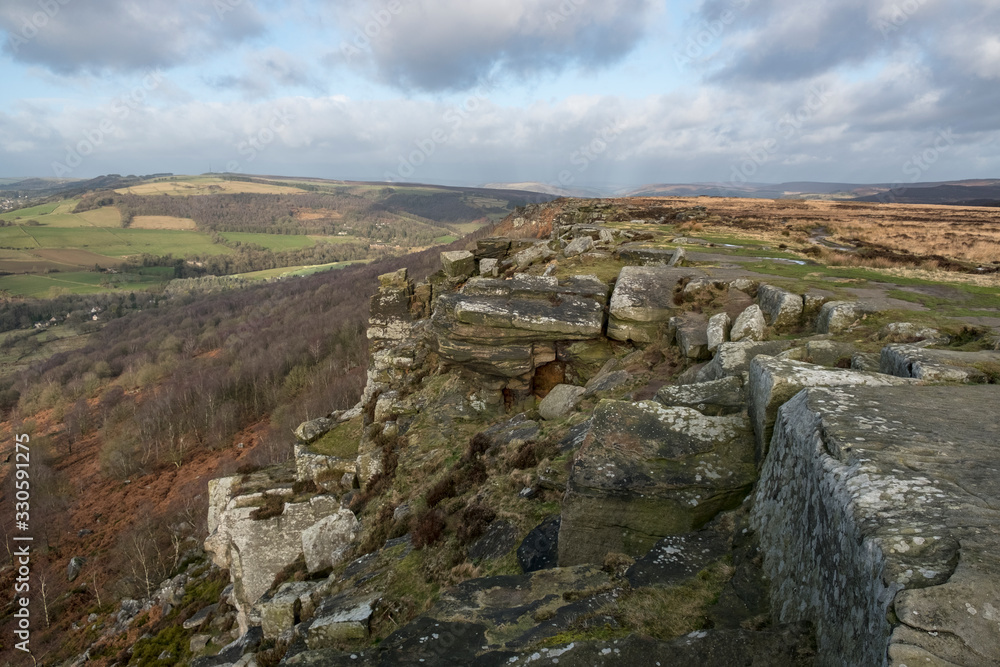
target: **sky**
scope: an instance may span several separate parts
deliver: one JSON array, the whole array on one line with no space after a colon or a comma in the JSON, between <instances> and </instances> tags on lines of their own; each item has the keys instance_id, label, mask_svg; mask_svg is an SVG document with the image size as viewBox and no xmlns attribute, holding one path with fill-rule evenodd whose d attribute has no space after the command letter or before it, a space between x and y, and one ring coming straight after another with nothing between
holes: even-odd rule
<instances>
[{"instance_id":1,"label":"sky","mask_svg":"<svg viewBox=\"0 0 1000 667\"><path fill-rule=\"evenodd\" d=\"M898 184L1000 176L1000 0L363 0L4 0L0 8L0 177L87 178L106 173L132 174L217 172L467 185L532 181L559 187L628 188L652 183L813 181Z\"/></svg>"}]
</instances>

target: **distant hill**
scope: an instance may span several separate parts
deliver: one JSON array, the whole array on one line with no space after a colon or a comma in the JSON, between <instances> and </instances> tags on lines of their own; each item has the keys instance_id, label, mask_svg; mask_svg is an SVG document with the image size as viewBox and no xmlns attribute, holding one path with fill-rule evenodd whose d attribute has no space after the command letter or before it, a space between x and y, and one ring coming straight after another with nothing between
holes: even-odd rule
<instances>
[{"instance_id":1,"label":"distant hill","mask_svg":"<svg viewBox=\"0 0 1000 667\"><path fill-rule=\"evenodd\" d=\"M897 188L889 188L879 193L856 198L855 201L874 202L891 202L913 204L942 204L980 206L1000 206L1000 180L970 185L957 184L924 185L920 184Z\"/></svg>"}]
</instances>

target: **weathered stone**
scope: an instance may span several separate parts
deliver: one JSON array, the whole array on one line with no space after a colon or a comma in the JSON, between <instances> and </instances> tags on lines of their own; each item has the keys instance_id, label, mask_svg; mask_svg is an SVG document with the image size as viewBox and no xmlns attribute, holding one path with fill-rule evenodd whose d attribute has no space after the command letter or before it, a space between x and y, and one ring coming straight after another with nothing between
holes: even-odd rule
<instances>
[{"instance_id":1,"label":"weathered stone","mask_svg":"<svg viewBox=\"0 0 1000 667\"><path fill-rule=\"evenodd\" d=\"M566 416L575 409L586 389L582 387L566 384L559 384L551 390L548 394L540 403L538 408L540 416L546 420L557 420Z\"/></svg>"},{"instance_id":2,"label":"weathered stone","mask_svg":"<svg viewBox=\"0 0 1000 667\"><path fill-rule=\"evenodd\" d=\"M769 285L760 285L757 291L757 301L769 325L773 327L790 327L797 326L801 322L804 306L801 296L780 288Z\"/></svg>"},{"instance_id":3,"label":"weathered stone","mask_svg":"<svg viewBox=\"0 0 1000 667\"><path fill-rule=\"evenodd\" d=\"M67 565L67 572L66 570L67 581L71 583L77 579L83 567L86 563L86 558L76 556L70 559Z\"/></svg>"},{"instance_id":4,"label":"weathered stone","mask_svg":"<svg viewBox=\"0 0 1000 667\"><path fill-rule=\"evenodd\" d=\"M523 571L527 573L556 567L558 559L558 538L560 526L560 517L556 516L547 518L539 525L530 531L517 549L517 557Z\"/></svg>"},{"instance_id":5,"label":"weathered stone","mask_svg":"<svg viewBox=\"0 0 1000 667\"><path fill-rule=\"evenodd\" d=\"M759 341L763 339L765 331L766 323L762 311L758 305L754 304L744 310L736 319L730 331L730 338L732 342L738 342L743 340L754 341Z\"/></svg>"},{"instance_id":6,"label":"weathered stone","mask_svg":"<svg viewBox=\"0 0 1000 667\"><path fill-rule=\"evenodd\" d=\"M479 261L480 276L487 277L496 278L498 274L498 260L490 258L486 258Z\"/></svg>"},{"instance_id":7,"label":"weathered stone","mask_svg":"<svg viewBox=\"0 0 1000 667\"><path fill-rule=\"evenodd\" d=\"M462 279L470 277L475 273L475 259L473 253L466 251L450 251L441 253L441 262L443 271L448 277Z\"/></svg>"},{"instance_id":8,"label":"weathered stone","mask_svg":"<svg viewBox=\"0 0 1000 667\"><path fill-rule=\"evenodd\" d=\"M213 561L220 567L229 569L234 586L234 593L241 631L249 627L247 614L252 606L270 587L276 574L293 562L303 552L302 533L321 519L340 510L339 500L331 496L318 496L305 503L286 503L282 514L276 517L258 520L250 517L257 509L252 506L241 506L239 497L233 498L219 516L216 528L205 541L205 550L211 554Z\"/></svg>"},{"instance_id":9,"label":"weathered stone","mask_svg":"<svg viewBox=\"0 0 1000 667\"><path fill-rule=\"evenodd\" d=\"M707 337L707 348L710 353L715 353L721 344L729 341L731 321L730 316L726 313L719 313L711 317L708 322Z\"/></svg>"},{"instance_id":10,"label":"weathered stone","mask_svg":"<svg viewBox=\"0 0 1000 667\"><path fill-rule=\"evenodd\" d=\"M379 598L371 596L360 596L349 592L324 601L317 611L316 616L306 631L306 645L312 650L334 647L345 641L367 640L372 615Z\"/></svg>"},{"instance_id":11,"label":"weathered stone","mask_svg":"<svg viewBox=\"0 0 1000 667\"><path fill-rule=\"evenodd\" d=\"M806 343L805 350L805 361L823 366L836 366L852 359L857 350L853 345L836 341L824 340L811 340ZM850 364L845 364L840 367L846 367Z\"/></svg>"},{"instance_id":12,"label":"weathered stone","mask_svg":"<svg viewBox=\"0 0 1000 667\"><path fill-rule=\"evenodd\" d=\"M340 563L360 532L361 526L354 513L349 510L339 510L319 521L302 532L301 543L308 571L312 573L332 567Z\"/></svg>"},{"instance_id":13,"label":"weathered stone","mask_svg":"<svg viewBox=\"0 0 1000 667\"><path fill-rule=\"evenodd\" d=\"M712 358L709 351L708 322L704 315L696 313L686 313L677 320L675 335L677 344L683 357L696 361Z\"/></svg>"},{"instance_id":14,"label":"weathered stone","mask_svg":"<svg viewBox=\"0 0 1000 667\"><path fill-rule=\"evenodd\" d=\"M996 602L1000 594L1000 486L996 485L1000 414L982 407L1000 404L1000 386L935 387L850 387L804 390L781 408L770 453L762 473L752 513L771 583L772 608L778 622L809 620L816 625L820 665L989 665L1000 655L1000 626Z\"/></svg>"},{"instance_id":15,"label":"weathered stone","mask_svg":"<svg viewBox=\"0 0 1000 667\"><path fill-rule=\"evenodd\" d=\"M495 560L501 558L510 552L516 544L518 533L517 527L505 520L495 520L488 526L484 535L471 545L468 550L468 557L473 561L486 560Z\"/></svg>"},{"instance_id":16,"label":"weathered stone","mask_svg":"<svg viewBox=\"0 0 1000 667\"><path fill-rule=\"evenodd\" d=\"M626 266L621 271L611 298L607 335L612 339L624 341L653 342L665 331L668 321L675 313L674 291L679 281L687 277L702 275L693 269L679 269L675 268Z\"/></svg>"},{"instance_id":17,"label":"weathered stone","mask_svg":"<svg viewBox=\"0 0 1000 667\"><path fill-rule=\"evenodd\" d=\"M599 233L599 239L602 243L609 244L614 244L614 235L612 231L608 229L602 229Z\"/></svg>"},{"instance_id":18,"label":"weathered stone","mask_svg":"<svg viewBox=\"0 0 1000 667\"><path fill-rule=\"evenodd\" d=\"M302 444L296 444L293 449L296 468L296 481L316 480L321 477L327 480L342 478L346 475L354 476L356 469L356 456L349 459L317 454ZM344 488L350 488L349 484Z\"/></svg>"},{"instance_id":19,"label":"weathered stone","mask_svg":"<svg viewBox=\"0 0 1000 667\"><path fill-rule=\"evenodd\" d=\"M394 273L381 276L379 292L372 296L370 304L369 327L366 335L371 340L401 341L409 337L412 324L411 301L414 291L413 284L406 277L405 268Z\"/></svg>"},{"instance_id":20,"label":"weathered stone","mask_svg":"<svg viewBox=\"0 0 1000 667\"><path fill-rule=\"evenodd\" d=\"M887 346L882 349L880 360L880 370L884 373L906 378L915 378L929 382L985 382L986 375L974 365L979 364L1000 364L1000 352L989 351L967 352L933 349L913 345L897 344Z\"/></svg>"},{"instance_id":21,"label":"weathered stone","mask_svg":"<svg viewBox=\"0 0 1000 667\"><path fill-rule=\"evenodd\" d=\"M496 651L468 664L472 667L516 667L557 665L561 667L656 667L700 665L706 667L730 667L738 665L750 667L812 667L815 661L810 630L805 624L758 631L739 629L712 629L695 631L671 641L656 640L632 634L620 639L576 641L569 644L519 651Z\"/></svg>"},{"instance_id":22,"label":"weathered stone","mask_svg":"<svg viewBox=\"0 0 1000 667\"><path fill-rule=\"evenodd\" d=\"M674 250L667 264L668 267L675 267L681 264L684 260L686 256L686 252L684 248L680 247L674 248Z\"/></svg>"},{"instance_id":23,"label":"weathered stone","mask_svg":"<svg viewBox=\"0 0 1000 667\"><path fill-rule=\"evenodd\" d=\"M707 382L727 377L740 376L749 370L751 360L759 355L774 356L790 348L792 344L790 341L755 341L743 340L738 342L723 343L710 363L699 371L696 378L697 382Z\"/></svg>"},{"instance_id":24,"label":"weathered stone","mask_svg":"<svg viewBox=\"0 0 1000 667\"><path fill-rule=\"evenodd\" d=\"M880 340L889 340L899 343L910 343L930 339L937 339L941 337L940 331L936 329L922 326L909 322L892 322L881 328L878 334Z\"/></svg>"},{"instance_id":25,"label":"weathered stone","mask_svg":"<svg viewBox=\"0 0 1000 667\"><path fill-rule=\"evenodd\" d=\"M583 396L586 397L595 396L604 393L611 392L630 383L633 379L632 374L624 370L618 370L607 373L603 373L598 375L593 378L586 384Z\"/></svg>"},{"instance_id":26,"label":"weathered stone","mask_svg":"<svg viewBox=\"0 0 1000 667\"><path fill-rule=\"evenodd\" d=\"M591 428L574 461L564 502L559 542L559 565L602 561L605 554L615 551L641 557L661 538L698 529L718 513L741 503L755 477L752 442L745 416L707 417L687 407L665 407L649 400L638 403L603 401L596 408Z\"/></svg>"},{"instance_id":27,"label":"weathered stone","mask_svg":"<svg viewBox=\"0 0 1000 667\"><path fill-rule=\"evenodd\" d=\"M491 439L496 446L506 448L517 448L526 443L535 441L539 437L540 427L536 421L528 419L526 415L520 414L509 420L495 425L482 432Z\"/></svg>"},{"instance_id":28,"label":"weathered stone","mask_svg":"<svg viewBox=\"0 0 1000 667\"><path fill-rule=\"evenodd\" d=\"M589 235L578 237L568 244L564 250L564 254L567 258L574 257L583 253L588 252L594 249L594 241Z\"/></svg>"},{"instance_id":29,"label":"weathered stone","mask_svg":"<svg viewBox=\"0 0 1000 667\"><path fill-rule=\"evenodd\" d=\"M533 246L519 252L513 256L514 265L519 269L525 269L536 263L549 260L556 254L549 248L548 243L538 243Z\"/></svg>"},{"instance_id":30,"label":"weathered stone","mask_svg":"<svg viewBox=\"0 0 1000 667\"><path fill-rule=\"evenodd\" d=\"M719 416L739 413L746 409L741 377L731 376L710 382L681 385L666 385L657 392L656 400L667 406L692 408L707 416Z\"/></svg>"},{"instance_id":31,"label":"weathered stone","mask_svg":"<svg viewBox=\"0 0 1000 667\"><path fill-rule=\"evenodd\" d=\"M183 622L183 629L190 630L199 628L205 624L213 614L215 614L218 608L218 604L213 604L205 607L200 610L191 617Z\"/></svg>"},{"instance_id":32,"label":"weathered stone","mask_svg":"<svg viewBox=\"0 0 1000 667\"><path fill-rule=\"evenodd\" d=\"M511 239L500 237L490 237L492 238L481 239L477 241L477 247L475 255L481 262L483 258L487 258L499 260L504 258L507 254L511 246Z\"/></svg>"},{"instance_id":33,"label":"weathered stone","mask_svg":"<svg viewBox=\"0 0 1000 667\"><path fill-rule=\"evenodd\" d=\"M696 575L704 568L721 558L729 552L729 546L721 534L707 530L700 532L669 536L662 539L645 555L631 566L625 574L632 588L676 585Z\"/></svg>"},{"instance_id":34,"label":"weathered stone","mask_svg":"<svg viewBox=\"0 0 1000 667\"><path fill-rule=\"evenodd\" d=\"M270 599L260 604L261 627L265 639L276 639L283 633L293 628L300 620L302 606L301 597L309 591L312 585L307 582L288 582L281 585Z\"/></svg>"},{"instance_id":35,"label":"weathered stone","mask_svg":"<svg viewBox=\"0 0 1000 667\"><path fill-rule=\"evenodd\" d=\"M616 256L623 261L630 262L645 266L668 266L675 256L676 250L672 248L665 248L649 247L634 243L630 243L619 246L615 252Z\"/></svg>"},{"instance_id":36,"label":"weathered stone","mask_svg":"<svg viewBox=\"0 0 1000 667\"><path fill-rule=\"evenodd\" d=\"M294 432L295 437L301 442L306 444L310 444L320 438L334 426L336 422L324 417L304 422L298 426Z\"/></svg>"},{"instance_id":37,"label":"weathered stone","mask_svg":"<svg viewBox=\"0 0 1000 667\"><path fill-rule=\"evenodd\" d=\"M809 387L862 386L890 387L913 383L893 376L876 373L866 373L850 370L830 369L803 362L784 360L766 356L757 356L750 364L749 383L747 389L749 413L757 445L757 459L759 464L763 463L771 439L778 408L802 389Z\"/></svg>"},{"instance_id":38,"label":"weathered stone","mask_svg":"<svg viewBox=\"0 0 1000 667\"><path fill-rule=\"evenodd\" d=\"M821 307L818 317L816 329L818 333L824 334L839 333L849 328L866 313L872 310L858 302L831 301L826 303Z\"/></svg>"},{"instance_id":39,"label":"weathered stone","mask_svg":"<svg viewBox=\"0 0 1000 667\"><path fill-rule=\"evenodd\" d=\"M855 353L851 359L851 369L854 370L872 372L880 372L880 360L879 355L875 354L861 353Z\"/></svg>"},{"instance_id":40,"label":"weathered stone","mask_svg":"<svg viewBox=\"0 0 1000 667\"><path fill-rule=\"evenodd\" d=\"M189 649L194 656L205 650L208 644L212 639L212 635L199 634L191 637L189 644Z\"/></svg>"}]
</instances>

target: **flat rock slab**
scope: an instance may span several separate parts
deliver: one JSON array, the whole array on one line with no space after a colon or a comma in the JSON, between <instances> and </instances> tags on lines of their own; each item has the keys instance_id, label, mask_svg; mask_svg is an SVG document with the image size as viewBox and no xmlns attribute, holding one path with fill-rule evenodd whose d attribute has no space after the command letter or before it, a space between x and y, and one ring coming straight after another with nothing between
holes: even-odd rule
<instances>
[{"instance_id":1,"label":"flat rock slab","mask_svg":"<svg viewBox=\"0 0 1000 667\"><path fill-rule=\"evenodd\" d=\"M709 531L700 532L666 537L661 540L644 556L628 569L626 576L630 584L634 588L649 586L666 586L678 584L694 576L707 566L721 558L729 552L729 545L720 533Z\"/></svg>"},{"instance_id":2,"label":"flat rock slab","mask_svg":"<svg viewBox=\"0 0 1000 667\"><path fill-rule=\"evenodd\" d=\"M771 450L763 469L752 513L752 522L759 535L765 570L772 582L772 607L778 622L810 620L817 626L819 655L832 657L819 664L908 665L995 665L1000 654L1000 462L1000 411L983 408L1000 405L1000 386L938 386L870 387L807 388L780 409Z\"/></svg>"},{"instance_id":3,"label":"flat rock slab","mask_svg":"<svg viewBox=\"0 0 1000 667\"><path fill-rule=\"evenodd\" d=\"M707 416L719 416L739 413L746 409L745 397L742 386L742 379L734 376L708 382L683 385L666 385L657 392L656 400L667 406L678 406L692 408Z\"/></svg>"},{"instance_id":4,"label":"flat rock slab","mask_svg":"<svg viewBox=\"0 0 1000 667\"><path fill-rule=\"evenodd\" d=\"M628 266L622 269L611 297L607 337L620 341L653 342L665 331L669 319L675 314L674 292L677 285L683 278L703 277L705 273L692 269Z\"/></svg>"},{"instance_id":5,"label":"flat rock slab","mask_svg":"<svg viewBox=\"0 0 1000 667\"><path fill-rule=\"evenodd\" d=\"M884 373L906 378L915 378L931 382L985 382L986 376L976 365L981 364L1000 365L1000 352L989 351L969 352L935 349L912 345L901 344L887 346L881 351L880 362L880 370Z\"/></svg>"},{"instance_id":6,"label":"flat rock slab","mask_svg":"<svg viewBox=\"0 0 1000 667\"><path fill-rule=\"evenodd\" d=\"M587 641L523 652L494 652L485 654L469 664L473 667L548 667L556 665L560 667L666 667L696 665L700 667L773 667L778 664L787 667L807 667L815 664L811 635L807 627L797 625L758 632L743 630L711 630L697 631L669 642L640 637L633 635L613 641Z\"/></svg>"},{"instance_id":7,"label":"flat rock slab","mask_svg":"<svg viewBox=\"0 0 1000 667\"><path fill-rule=\"evenodd\" d=\"M779 407L801 390L807 387L859 386L872 386L883 387L913 384L914 380L907 380L883 374L827 368L808 363L765 356L757 356L751 363L747 389L749 413L757 445L757 459L762 465L771 439Z\"/></svg>"},{"instance_id":8,"label":"flat rock slab","mask_svg":"<svg viewBox=\"0 0 1000 667\"><path fill-rule=\"evenodd\" d=\"M710 363L700 370L697 375L697 382L707 382L728 377L737 377L749 371L750 363L755 357L760 355L775 356L788 349L792 346L791 341L762 341L742 340L738 342L723 343Z\"/></svg>"},{"instance_id":9,"label":"flat rock slab","mask_svg":"<svg viewBox=\"0 0 1000 667\"><path fill-rule=\"evenodd\" d=\"M563 503L562 523L559 536L559 564L564 566L585 563L600 563L608 552L622 552L638 558L644 555L663 537L695 531L720 512L740 504L755 479L752 439L744 416L707 417L692 409L683 407L665 407L651 400L637 403L603 400L595 410L591 428L574 461Z\"/></svg>"}]
</instances>

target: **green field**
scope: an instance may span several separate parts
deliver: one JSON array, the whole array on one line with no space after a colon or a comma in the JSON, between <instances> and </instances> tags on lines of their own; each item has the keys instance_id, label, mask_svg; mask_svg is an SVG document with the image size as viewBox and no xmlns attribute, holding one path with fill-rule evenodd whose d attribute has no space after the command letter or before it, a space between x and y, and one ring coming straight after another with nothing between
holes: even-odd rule
<instances>
[{"instance_id":1,"label":"green field","mask_svg":"<svg viewBox=\"0 0 1000 667\"><path fill-rule=\"evenodd\" d=\"M218 235L230 242L252 243L276 251L295 250L315 245L313 238L305 235L285 235L254 233L230 232L223 232Z\"/></svg>"},{"instance_id":2,"label":"green field","mask_svg":"<svg viewBox=\"0 0 1000 667\"><path fill-rule=\"evenodd\" d=\"M19 219L28 219L52 213L58 207L65 202L57 202L53 203L49 203L27 208L19 209L0 214L0 220L11 221Z\"/></svg>"},{"instance_id":3,"label":"green field","mask_svg":"<svg viewBox=\"0 0 1000 667\"><path fill-rule=\"evenodd\" d=\"M263 280L282 277L304 276L322 272L344 268L353 264L364 263L370 260L353 260L320 265L288 267L238 274L237 277L256 280Z\"/></svg>"},{"instance_id":4,"label":"green field","mask_svg":"<svg viewBox=\"0 0 1000 667\"><path fill-rule=\"evenodd\" d=\"M60 293L85 294L107 291L111 289L129 291L144 290L161 283L168 278L154 275L126 276L111 275L93 272L68 272L40 275L10 275L0 277L0 290L6 290L13 296L36 297L51 297Z\"/></svg>"},{"instance_id":5,"label":"green field","mask_svg":"<svg viewBox=\"0 0 1000 667\"><path fill-rule=\"evenodd\" d=\"M104 256L118 258L145 253L160 255L172 254L177 257L185 257L193 255L216 255L233 253L230 249L212 242L209 235L194 231L127 229L115 229L104 227L0 227L0 249L85 249Z\"/></svg>"}]
</instances>

